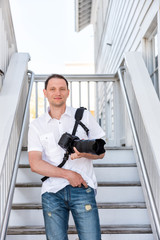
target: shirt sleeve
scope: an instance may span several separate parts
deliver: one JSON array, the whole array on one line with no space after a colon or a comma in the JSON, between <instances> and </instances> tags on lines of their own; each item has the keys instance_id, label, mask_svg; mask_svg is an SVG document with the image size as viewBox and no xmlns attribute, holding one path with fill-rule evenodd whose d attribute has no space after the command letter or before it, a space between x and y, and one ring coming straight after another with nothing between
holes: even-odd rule
<instances>
[{"instance_id":1,"label":"shirt sleeve","mask_svg":"<svg viewBox=\"0 0 160 240\"><path fill-rule=\"evenodd\" d=\"M39 135L37 131L36 127L31 124L30 123L28 134L28 152L33 151L40 151L42 152L43 150L42 145L40 141Z\"/></svg>"},{"instance_id":2,"label":"shirt sleeve","mask_svg":"<svg viewBox=\"0 0 160 240\"><path fill-rule=\"evenodd\" d=\"M103 138L105 137L105 133L98 123L97 122L96 120L88 110L87 112L87 119L88 125L87 123L89 130L89 139L94 139Z\"/></svg>"}]
</instances>

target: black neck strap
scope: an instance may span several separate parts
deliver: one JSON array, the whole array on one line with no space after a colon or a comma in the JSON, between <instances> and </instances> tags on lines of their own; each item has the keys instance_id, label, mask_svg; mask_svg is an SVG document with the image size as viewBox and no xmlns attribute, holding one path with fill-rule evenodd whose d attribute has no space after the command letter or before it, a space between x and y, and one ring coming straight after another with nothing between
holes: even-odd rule
<instances>
[{"instance_id":1,"label":"black neck strap","mask_svg":"<svg viewBox=\"0 0 160 240\"><path fill-rule=\"evenodd\" d=\"M75 119L76 119L74 127L72 133L72 135L75 135L77 130L78 125L82 125L80 126L86 131L87 137L88 135L89 130L81 121L84 111L86 108L82 107L81 107L77 109L75 115Z\"/></svg>"}]
</instances>

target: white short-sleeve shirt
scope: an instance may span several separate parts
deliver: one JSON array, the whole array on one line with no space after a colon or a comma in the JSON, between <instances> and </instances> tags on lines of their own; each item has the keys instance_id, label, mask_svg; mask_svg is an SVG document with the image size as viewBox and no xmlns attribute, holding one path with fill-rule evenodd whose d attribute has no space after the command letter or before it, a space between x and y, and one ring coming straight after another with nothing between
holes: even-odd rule
<instances>
[{"instance_id":1,"label":"white short-sleeve shirt","mask_svg":"<svg viewBox=\"0 0 160 240\"><path fill-rule=\"evenodd\" d=\"M51 118L48 112L44 114L30 123L28 135L28 151L38 151L42 152L42 159L54 165L57 166L63 161L63 157L65 152L65 150L61 148L58 144L58 142L63 133L67 132L71 134L74 126L75 120L75 115L76 109L71 107L66 107L65 113L61 116L60 120L54 119L56 118ZM97 183L93 167L92 159L82 158L71 160L69 156L68 160L62 168L72 170L80 174L90 187L97 189ZM77 129L76 134L80 139L95 139L104 137L105 133L96 121L89 111L85 110L82 119L83 124L89 129L89 135L87 136L85 131L79 124ZM60 190L69 184L68 179L51 177L44 181L42 185L42 189L41 193L50 192L56 192Z\"/></svg>"}]
</instances>

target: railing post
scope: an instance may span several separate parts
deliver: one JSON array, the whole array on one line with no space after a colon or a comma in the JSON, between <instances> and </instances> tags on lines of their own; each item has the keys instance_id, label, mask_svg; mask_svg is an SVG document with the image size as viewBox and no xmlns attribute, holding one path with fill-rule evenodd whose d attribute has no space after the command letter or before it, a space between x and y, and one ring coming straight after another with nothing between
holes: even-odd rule
<instances>
[{"instance_id":1,"label":"railing post","mask_svg":"<svg viewBox=\"0 0 160 240\"><path fill-rule=\"evenodd\" d=\"M117 146L124 146L126 144L125 133L125 109L124 102L122 94L120 85L120 81L117 79L118 80L114 82L113 86L113 90L114 108L114 128L115 126L114 133L114 144Z\"/></svg>"}]
</instances>

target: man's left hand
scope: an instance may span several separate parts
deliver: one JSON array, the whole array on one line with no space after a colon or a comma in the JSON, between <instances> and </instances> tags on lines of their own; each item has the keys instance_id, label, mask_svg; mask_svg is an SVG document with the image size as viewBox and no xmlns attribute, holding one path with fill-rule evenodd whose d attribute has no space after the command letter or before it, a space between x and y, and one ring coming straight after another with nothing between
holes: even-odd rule
<instances>
[{"instance_id":1,"label":"man's left hand","mask_svg":"<svg viewBox=\"0 0 160 240\"><path fill-rule=\"evenodd\" d=\"M70 157L72 160L79 158L84 157L84 153L80 153L75 147L73 147L74 151L75 152L71 154Z\"/></svg>"}]
</instances>

